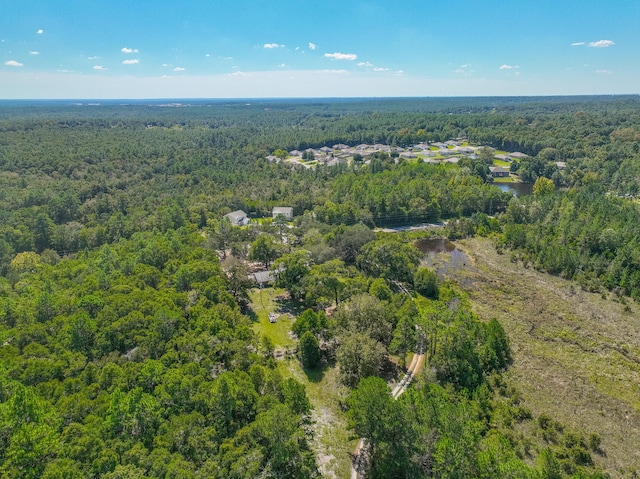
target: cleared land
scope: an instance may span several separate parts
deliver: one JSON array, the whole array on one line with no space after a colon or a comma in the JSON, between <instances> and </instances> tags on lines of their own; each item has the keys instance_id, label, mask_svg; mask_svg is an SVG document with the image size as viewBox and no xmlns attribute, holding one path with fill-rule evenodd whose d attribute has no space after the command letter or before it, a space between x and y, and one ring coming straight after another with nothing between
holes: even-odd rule
<instances>
[{"instance_id":1,"label":"cleared land","mask_svg":"<svg viewBox=\"0 0 640 479\"><path fill-rule=\"evenodd\" d=\"M276 350L288 349L295 346L295 342L290 334L291 328L293 322L286 314L286 302L281 300L285 292L285 289L277 289L269 288L261 289L255 288L249 291L249 296L251 303L251 308L255 314L254 321L254 332L258 335L270 338ZM269 313L285 313L280 315L275 323L271 323L268 316Z\"/></svg>"},{"instance_id":2,"label":"cleared land","mask_svg":"<svg viewBox=\"0 0 640 479\"><path fill-rule=\"evenodd\" d=\"M574 283L509 262L509 254L499 255L489 239L473 239L456 243L469 257L471 264L466 267L448 271L469 293L475 311L485 319L496 318L501 322L510 339L514 360L508 376L521 391L527 405L536 416L545 412L572 429L601 434L604 455L594 455L595 461L615 477L637 477L634 471L640 471L640 339L640 318L638 304L623 304L611 296L585 292Z\"/></svg>"},{"instance_id":3,"label":"cleared land","mask_svg":"<svg viewBox=\"0 0 640 479\"><path fill-rule=\"evenodd\" d=\"M330 367L320 371L304 370L297 358L286 357L278 362L278 367L284 378L293 377L304 385L313 409L311 416L313 435L312 446L316 454L317 462L323 477L337 479L348 477L351 465L351 454L357 442L348 428L346 418L340 406L347 396L347 389L339 382L338 367ZM262 290L254 289L250 291L251 308L255 314L254 331L259 335L268 336L272 341L278 358L278 351L294 348L296 344L290 333L294 320L282 315L274 324L269 321L268 313L289 309L288 302L282 300L284 289L266 288Z\"/></svg>"}]
</instances>

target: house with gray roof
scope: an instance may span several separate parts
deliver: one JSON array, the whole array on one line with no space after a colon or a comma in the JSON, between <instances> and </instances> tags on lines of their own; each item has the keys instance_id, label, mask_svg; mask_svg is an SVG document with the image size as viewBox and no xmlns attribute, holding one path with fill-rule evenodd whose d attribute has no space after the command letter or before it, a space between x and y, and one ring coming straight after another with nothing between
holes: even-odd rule
<instances>
[{"instance_id":1,"label":"house with gray roof","mask_svg":"<svg viewBox=\"0 0 640 479\"><path fill-rule=\"evenodd\" d=\"M242 226L247 225L250 221L245 212L241 210L237 210L223 216L223 218L227 218L233 226Z\"/></svg>"},{"instance_id":2,"label":"house with gray roof","mask_svg":"<svg viewBox=\"0 0 640 479\"><path fill-rule=\"evenodd\" d=\"M272 283L275 279L274 273L271 271L261 271L253 273L252 275L255 282L261 287L265 286L264 285Z\"/></svg>"},{"instance_id":3,"label":"house with gray roof","mask_svg":"<svg viewBox=\"0 0 640 479\"><path fill-rule=\"evenodd\" d=\"M495 167L491 166L493 167L489 167L490 172L492 177L508 177L510 173L508 169L501 167Z\"/></svg>"}]
</instances>

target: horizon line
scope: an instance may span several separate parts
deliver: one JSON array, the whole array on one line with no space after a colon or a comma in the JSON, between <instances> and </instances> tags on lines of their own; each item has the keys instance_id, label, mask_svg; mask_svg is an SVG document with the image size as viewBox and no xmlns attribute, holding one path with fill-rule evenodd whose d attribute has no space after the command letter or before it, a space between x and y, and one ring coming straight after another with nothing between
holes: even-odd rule
<instances>
[{"instance_id":1,"label":"horizon line","mask_svg":"<svg viewBox=\"0 0 640 479\"><path fill-rule=\"evenodd\" d=\"M68 101L73 102L124 101L241 101L276 100L280 101L303 100L378 100L429 99L463 99L470 98L474 99L493 98L578 98L601 97L627 97L640 96L640 93L595 93L591 94L557 94L507 95L444 95L422 96L317 96L283 97L279 96L251 97L177 97L113 98L86 97L50 98L0 98L0 102L63 102Z\"/></svg>"}]
</instances>

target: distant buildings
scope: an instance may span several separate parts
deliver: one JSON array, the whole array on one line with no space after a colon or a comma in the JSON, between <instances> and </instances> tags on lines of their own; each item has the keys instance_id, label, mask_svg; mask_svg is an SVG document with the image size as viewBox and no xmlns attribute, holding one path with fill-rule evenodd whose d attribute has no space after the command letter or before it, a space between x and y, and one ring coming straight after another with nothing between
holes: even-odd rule
<instances>
[{"instance_id":1,"label":"distant buildings","mask_svg":"<svg viewBox=\"0 0 640 479\"><path fill-rule=\"evenodd\" d=\"M478 158L479 150L483 147L467 145L466 139L460 138L443 142L421 142L406 148L381 144L361 144L354 146L343 144L336 144L332 146L324 146L320 148L308 148L304 151L294 150L288 152L289 156L286 161L290 163L292 167L301 166L311 168L318 165L333 166L350 163L355 157L367 164L373 155L383 154L408 159L419 159L426 160L430 158L434 160L428 163L457 163L461 157L474 160ZM496 154L495 159L508 162L528 157L528 155L517 151L512 153ZM494 176L510 176L498 170ZM310 153L314 162L307 161ZM270 161L274 161L274 156L266 157Z\"/></svg>"}]
</instances>

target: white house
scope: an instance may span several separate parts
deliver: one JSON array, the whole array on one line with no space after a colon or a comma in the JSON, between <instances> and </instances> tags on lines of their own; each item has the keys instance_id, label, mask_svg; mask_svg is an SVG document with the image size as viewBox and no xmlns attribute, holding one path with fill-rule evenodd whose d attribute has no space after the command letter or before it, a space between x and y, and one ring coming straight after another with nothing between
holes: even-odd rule
<instances>
[{"instance_id":1,"label":"white house","mask_svg":"<svg viewBox=\"0 0 640 479\"><path fill-rule=\"evenodd\" d=\"M280 214L284 216L290 222L293 218L293 208L291 207L274 207L272 211L272 218L276 218Z\"/></svg>"}]
</instances>

